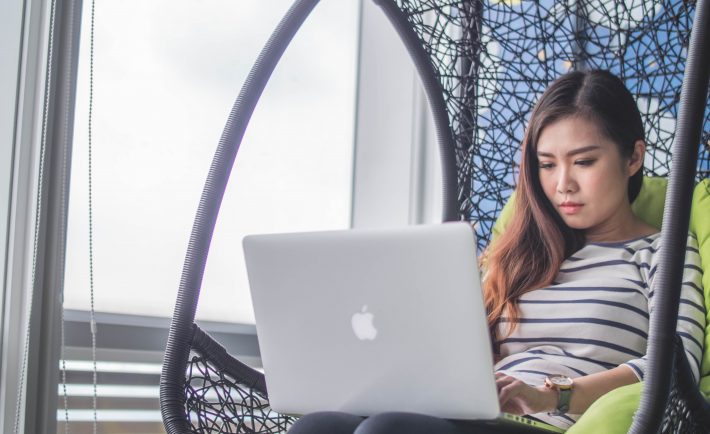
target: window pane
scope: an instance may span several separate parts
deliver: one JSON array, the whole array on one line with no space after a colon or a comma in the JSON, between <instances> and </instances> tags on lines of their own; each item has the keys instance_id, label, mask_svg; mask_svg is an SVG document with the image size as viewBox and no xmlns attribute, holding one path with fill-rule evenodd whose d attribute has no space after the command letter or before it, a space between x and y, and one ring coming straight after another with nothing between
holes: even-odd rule
<instances>
[{"instance_id":1,"label":"window pane","mask_svg":"<svg viewBox=\"0 0 710 434\"><path fill-rule=\"evenodd\" d=\"M93 196L95 308L99 311L148 315L171 316L190 230L206 175L227 115L261 47L293 1L271 0L266 8L261 0L148 1L96 1L93 131ZM254 322L241 249L241 238L248 233L277 232L348 228L350 221L358 1L349 0L319 4L297 35L281 61L259 103L241 147L223 203L204 280L198 318L223 321ZM66 309L89 309L87 140L90 4L86 2L84 12L71 183L65 292Z\"/></svg>"}]
</instances>

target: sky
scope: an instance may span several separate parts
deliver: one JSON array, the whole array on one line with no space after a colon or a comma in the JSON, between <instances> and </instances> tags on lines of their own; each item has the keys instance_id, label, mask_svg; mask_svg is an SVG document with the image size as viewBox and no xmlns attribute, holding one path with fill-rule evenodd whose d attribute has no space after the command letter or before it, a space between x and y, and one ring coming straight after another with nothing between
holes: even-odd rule
<instances>
[{"instance_id":1,"label":"sky","mask_svg":"<svg viewBox=\"0 0 710 434\"><path fill-rule=\"evenodd\" d=\"M267 38L292 2L247 0L113 1L95 0L95 16L92 145L94 306L97 311L171 317L189 235L208 168L229 112L250 69ZM247 234L347 228L350 217L358 16L357 0L319 3L292 42L262 96L244 137L222 206L210 252L197 318L242 323L254 323L240 240ZM90 308L88 200L88 134L90 2L85 2L79 71L72 166L64 296L66 310Z\"/></svg>"}]
</instances>

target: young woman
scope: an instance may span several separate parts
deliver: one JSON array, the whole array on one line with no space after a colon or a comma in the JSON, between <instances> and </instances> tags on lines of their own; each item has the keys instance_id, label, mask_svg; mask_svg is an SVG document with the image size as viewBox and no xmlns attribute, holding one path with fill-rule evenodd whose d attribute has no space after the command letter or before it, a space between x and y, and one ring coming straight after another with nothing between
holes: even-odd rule
<instances>
[{"instance_id":1,"label":"young woman","mask_svg":"<svg viewBox=\"0 0 710 434\"><path fill-rule=\"evenodd\" d=\"M654 308L652 284L657 264L660 232L634 215L630 206L640 191L645 150L644 129L635 101L620 79L606 71L571 72L559 78L544 92L533 111L523 142L520 175L515 195L515 212L505 232L492 245L485 265L484 294L496 357L496 379L502 411L530 417L566 429L597 399L610 390L643 380L650 311ZM289 433L467 433L478 432L473 424L420 415L389 413L365 418L339 413L317 413L300 418ZM696 380L699 376L705 317L697 241L689 234L678 324L678 330Z\"/></svg>"}]
</instances>

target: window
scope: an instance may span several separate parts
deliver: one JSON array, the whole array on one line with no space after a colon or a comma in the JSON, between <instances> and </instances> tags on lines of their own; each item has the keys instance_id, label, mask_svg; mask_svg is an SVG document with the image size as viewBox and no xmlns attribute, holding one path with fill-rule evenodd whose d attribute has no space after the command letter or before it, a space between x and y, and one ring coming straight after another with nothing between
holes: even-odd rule
<instances>
[{"instance_id":1,"label":"window","mask_svg":"<svg viewBox=\"0 0 710 434\"><path fill-rule=\"evenodd\" d=\"M292 1L279 0L264 8L254 0L235 2L212 0L170 3L163 0L114 2L96 0L92 136L94 274L96 294L99 429L105 432L162 432L157 397L157 377L190 229L206 173L228 112L258 52ZM236 276L241 264L241 237L244 233L293 231L408 224L437 220L436 192L426 187L432 172L435 185L438 161L429 147L432 135L421 90L406 50L380 9L371 2L323 2L313 12L285 54L257 108L239 154L213 242L197 320L241 361L258 367L260 362L245 279ZM93 371L89 320L87 154L88 82L91 2L83 2L83 25L64 26L61 35L81 35L79 74L75 103L50 110L67 117L76 106L64 286L64 346L59 366L66 366L66 394L60 381L58 392L58 430L63 433L68 418L71 433L92 432ZM23 173L22 205L12 213L22 235L10 247L8 257L22 261L13 275L13 297L25 301L33 288L23 280L32 264L32 212L33 194L25 194L36 182L37 140L33 139L42 117L44 58L50 33L48 16L52 0L24 1L8 13L12 25L3 27L13 41L30 40L18 62L3 58L2 64L21 71L16 106L36 115L22 124L22 140L15 143L17 155L29 156L16 173ZM7 354L21 354L24 316L18 314L3 331L17 336L2 356L9 376L21 369ZM57 350L49 348L38 357L44 365L26 372L31 377L57 366ZM55 274L46 274L42 295L54 300L60 288ZM3 402L4 428L12 429L16 402ZM2 111L3 133L10 137L20 121ZM53 406L26 403L27 420ZM69 163L56 155L58 170L46 178L51 186ZM1 392L13 394L15 383L4 382ZM22 27L23 7L29 11L30 25ZM50 227L61 237L64 225ZM433 170L421 161L435 160ZM43 316L38 323L56 324ZM75 11L74 1L62 9ZM52 375L46 387L56 388Z\"/></svg>"},{"instance_id":2,"label":"window","mask_svg":"<svg viewBox=\"0 0 710 434\"><path fill-rule=\"evenodd\" d=\"M280 0L265 7L258 1L216 1L171 2L161 1L97 1L94 62L93 153L93 179L94 271L97 311L164 316L171 316L189 234L207 171L231 106L263 44L292 2ZM343 2L323 2L313 12L283 57L258 105L239 152L222 207L205 276L198 318L243 323L254 323L241 251L241 237L251 233L349 228L351 194L356 57L357 1ZM65 308L83 310L89 309L87 179L87 138L90 7L87 2L84 12L71 184L65 289Z\"/></svg>"},{"instance_id":3,"label":"window","mask_svg":"<svg viewBox=\"0 0 710 434\"><path fill-rule=\"evenodd\" d=\"M98 420L108 432L162 432L158 401L158 379L169 319L172 314L189 235L205 178L229 111L257 55L292 1L278 0L265 5L258 0L132 1L95 1L95 12L92 143L93 269L98 328ZM201 324L230 349L230 338L241 346L237 355L247 363L259 364L253 316L240 243L245 234L349 228L351 217L359 0L341 2L323 2L312 13L281 60L258 105L237 156L212 243L198 315ZM67 236L67 256L64 288L66 389L59 384L58 427L62 433L67 418L73 432L91 432L94 413L89 325L88 138L91 2L85 2L83 11ZM69 411L63 410L65 392Z\"/></svg>"}]
</instances>

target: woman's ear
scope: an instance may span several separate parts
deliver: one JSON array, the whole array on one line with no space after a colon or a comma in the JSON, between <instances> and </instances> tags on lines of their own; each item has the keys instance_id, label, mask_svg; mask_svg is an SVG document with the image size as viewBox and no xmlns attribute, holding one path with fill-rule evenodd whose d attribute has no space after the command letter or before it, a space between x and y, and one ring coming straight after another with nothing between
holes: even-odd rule
<instances>
[{"instance_id":1,"label":"woman's ear","mask_svg":"<svg viewBox=\"0 0 710 434\"><path fill-rule=\"evenodd\" d=\"M646 143L642 140L637 140L634 144L634 148L633 152L628 161L628 176L631 176L635 174L642 168L644 161L646 147Z\"/></svg>"}]
</instances>

